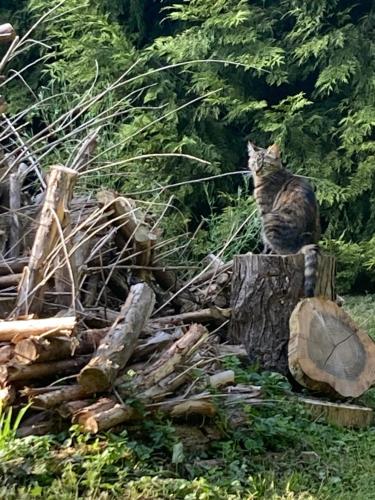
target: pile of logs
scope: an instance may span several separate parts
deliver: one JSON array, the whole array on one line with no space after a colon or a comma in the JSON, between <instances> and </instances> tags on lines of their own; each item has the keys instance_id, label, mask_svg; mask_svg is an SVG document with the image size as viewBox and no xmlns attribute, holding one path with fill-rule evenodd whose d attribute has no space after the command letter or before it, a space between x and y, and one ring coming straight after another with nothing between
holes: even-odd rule
<instances>
[{"instance_id":1,"label":"pile of logs","mask_svg":"<svg viewBox=\"0 0 375 500\"><path fill-rule=\"evenodd\" d=\"M164 212L154 218L151 202L139 202L109 190L87 195L79 181L93 158L99 129L95 129L82 139L65 166L55 164L45 173L32 149L42 134L48 150L53 127L49 125L29 141L24 141L18 131L24 126L7 118L5 100L0 97L0 407L30 405L27 416L18 431L20 436L46 433L76 422L83 431L96 432L112 428L157 412L176 418L192 415L214 416L218 407L226 407L227 416L236 426L242 419L236 403L256 405L262 403L260 387L236 383L233 371L225 369L224 358L230 354L245 359L264 369L279 372L311 390L346 398L359 396L375 383L375 345L335 303L335 259L329 256L320 255L314 299L303 298L304 255L240 255L226 263L213 254L194 268L166 265L166 258L180 249L176 239L163 240L159 227ZM304 404L318 409L328 420L355 426L369 424L373 418L373 410L308 400ZM10 24L0 25L0 42L11 44L0 61L0 73L22 42ZM57 127L69 117L56 120Z\"/></svg>"},{"instance_id":2,"label":"pile of logs","mask_svg":"<svg viewBox=\"0 0 375 500\"><path fill-rule=\"evenodd\" d=\"M4 206L0 219L4 237L0 274L1 320L0 325L0 394L2 406L30 403L30 415L19 428L19 434L42 433L60 428L64 421L78 423L84 431L97 432L144 416L153 412L163 412L175 418L193 414L213 416L217 410L215 398L228 405L239 400L253 404L259 403L260 388L236 384L232 370L223 370L221 362L226 355L247 356L242 346L220 344L220 332L226 328L230 314L228 309L231 267L211 257L201 272L184 282L179 281L173 269L163 266L158 256L160 252L159 235L153 228L151 217L140 210L134 201L109 191L99 192L97 198L73 197L73 189L77 174L75 170L57 165L51 168L46 179L46 189L38 204L21 206L16 210Z\"/></svg>"}]
</instances>

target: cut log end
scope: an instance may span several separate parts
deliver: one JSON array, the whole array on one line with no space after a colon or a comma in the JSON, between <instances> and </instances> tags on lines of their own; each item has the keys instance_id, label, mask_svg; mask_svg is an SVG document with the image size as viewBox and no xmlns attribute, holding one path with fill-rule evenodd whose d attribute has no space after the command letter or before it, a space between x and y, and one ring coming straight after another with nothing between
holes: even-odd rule
<instances>
[{"instance_id":1,"label":"cut log end","mask_svg":"<svg viewBox=\"0 0 375 500\"><path fill-rule=\"evenodd\" d=\"M299 383L308 388L322 392L327 392L332 389L342 396L347 397L358 397L370 387L375 381L375 344L368 335L357 327L346 312L333 302L320 298L304 299L297 305L292 314L290 320L289 367L292 374Z\"/></svg>"},{"instance_id":2,"label":"cut log end","mask_svg":"<svg viewBox=\"0 0 375 500\"><path fill-rule=\"evenodd\" d=\"M108 376L108 372L103 370L102 367L92 367L88 365L83 369L79 375L78 380L80 385L85 390L89 392L100 392L108 388L111 383L111 377Z\"/></svg>"}]
</instances>

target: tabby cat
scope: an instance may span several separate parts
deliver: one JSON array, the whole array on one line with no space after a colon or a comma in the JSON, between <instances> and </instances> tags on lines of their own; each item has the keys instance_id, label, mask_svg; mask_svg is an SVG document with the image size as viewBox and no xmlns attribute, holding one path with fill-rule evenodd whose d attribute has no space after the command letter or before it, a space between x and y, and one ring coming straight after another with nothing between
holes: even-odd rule
<instances>
[{"instance_id":1,"label":"tabby cat","mask_svg":"<svg viewBox=\"0 0 375 500\"><path fill-rule=\"evenodd\" d=\"M266 149L258 148L249 141L248 145L249 161L248 165L253 177L254 185L254 194L262 222L262 237L264 245L264 251L279 254L303 253L305 257L305 282L304 286L306 298L314 295L317 266L318 248L317 244L320 237L319 209L312 186L304 178L294 175L282 166L279 147L275 144Z\"/></svg>"}]
</instances>

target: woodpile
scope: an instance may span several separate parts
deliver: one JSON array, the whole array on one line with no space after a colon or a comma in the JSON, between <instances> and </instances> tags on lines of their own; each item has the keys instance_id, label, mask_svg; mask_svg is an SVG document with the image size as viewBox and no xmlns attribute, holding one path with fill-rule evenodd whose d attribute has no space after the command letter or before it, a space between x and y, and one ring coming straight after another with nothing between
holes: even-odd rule
<instances>
[{"instance_id":1,"label":"woodpile","mask_svg":"<svg viewBox=\"0 0 375 500\"><path fill-rule=\"evenodd\" d=\"M176 251L174 240L163 240L159 227L163 214L153 217L151 203L142 203L108 189L88 194L80 180L93 156L99 132L92 122L87 136L77 138L78 145L65 165L57 164L43 170L33 151L33 140L39 141L41 132L28 142L22 141L17 124L6 118L6 102L0 95L0 405L18 407L29 404L28 416L18 431L20 436L50 432L74 423L86 432L99 432L161 412L172 418L186 418L192 415L211 417L224 407L236 426L244 417L232 411L240 404L262 404L260 387L236 383L233 371L224 369L223 359L229 355L252 361L262 368L294 376L299 383L313 390L332 390L345 397L357 396L374 383L374 346L345 315L326 303L336 298L334 282L335 264L333 257L321 257L316 292L321 302L302 302L304 256L300 255L285 256L251 255L236 256L233 262L223 262L219 256L209 255L196 270L166 264L165 257ZM309 401L308 405L339 421L367 425L373 412L357 412L352 408ZM11 44L0 62L1 73L21 41L10 24L0 25L0 41ZM316 319L322 311L328 318L323 329ZM47 126L44 131L47 149L53 127ZM57 119L57 127L75 113L71 110L68 116ZM350 343L346 346L346 334L350 334ZM221 342L229 337L233 345Z\"/></svg>"},{"instance_id":2,"label":"woodpile","mask_svg":"<svg viewBox=\"0 0 375 500\"><path fill-rule=\"evenodd\" d=\"M134 201L109 191L99 192L96 199L80 196L74 197L75 171L57 164L49 170L44 195L38 204L21 206L14 216L27 213L27 223L19 216L19 237L16 254L11 245L11 207L4 207L0 219L5 234L0 269L0 294L2 303L0 329L0 394L2 405L21 405L29 402L31 415L19 429L20 435L47 432L60 426L62 421L78 423L83 430L95 432L141 418L153 412L162 412L174 418L192 415L214 416L217 411L217 400L230 404L241 399L250 404L259 404L260 388L235 384L233 371L223 370L221 360L228 355L245 356L242 347L221 344L218 333L227 326L229 319L230 266L212 259L200 274L184 282L179 280L173 271L158 260L158 244L160 237L153 229L151 217L141 211Z\"/></svg>"}]
</instances>

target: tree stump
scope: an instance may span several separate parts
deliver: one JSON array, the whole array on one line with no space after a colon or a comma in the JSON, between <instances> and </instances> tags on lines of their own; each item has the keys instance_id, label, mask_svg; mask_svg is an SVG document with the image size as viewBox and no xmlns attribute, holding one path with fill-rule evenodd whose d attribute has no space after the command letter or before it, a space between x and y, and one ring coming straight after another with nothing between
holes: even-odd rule
<instances>
[{"instance_id":1,"label":"tree stump","mask_svg":"<svg viewBox=\"0 0 375 500\"><path fill-rule=\"evenodd\" d=\"M289 327L289 320L293 310L304 294L304 256L300 254L286 255L259 255L250 253L234 257L233 268L231 300L232 316L229 327L229 338L234 343L241 343L245 346L251 362L266 370L276 371L289 376L288 357ZM335 258L322 254L319 258L315 294L335 301Z\"/></svg>"},{"instance_id":2,"label":"tree stump","mask_svg":"<svg viewBox=\"0 0 375 500\"><path fill-rule=\"evenodd\" d=\"M297 305L290 318L289 365L291 373L300 384L312 390L329 393L334 391L344 397L360 397L375 381L375 344L367 334L359 329L346 312L333 302L318 298L304 299Z\"/></svg>"}]
</instances>

